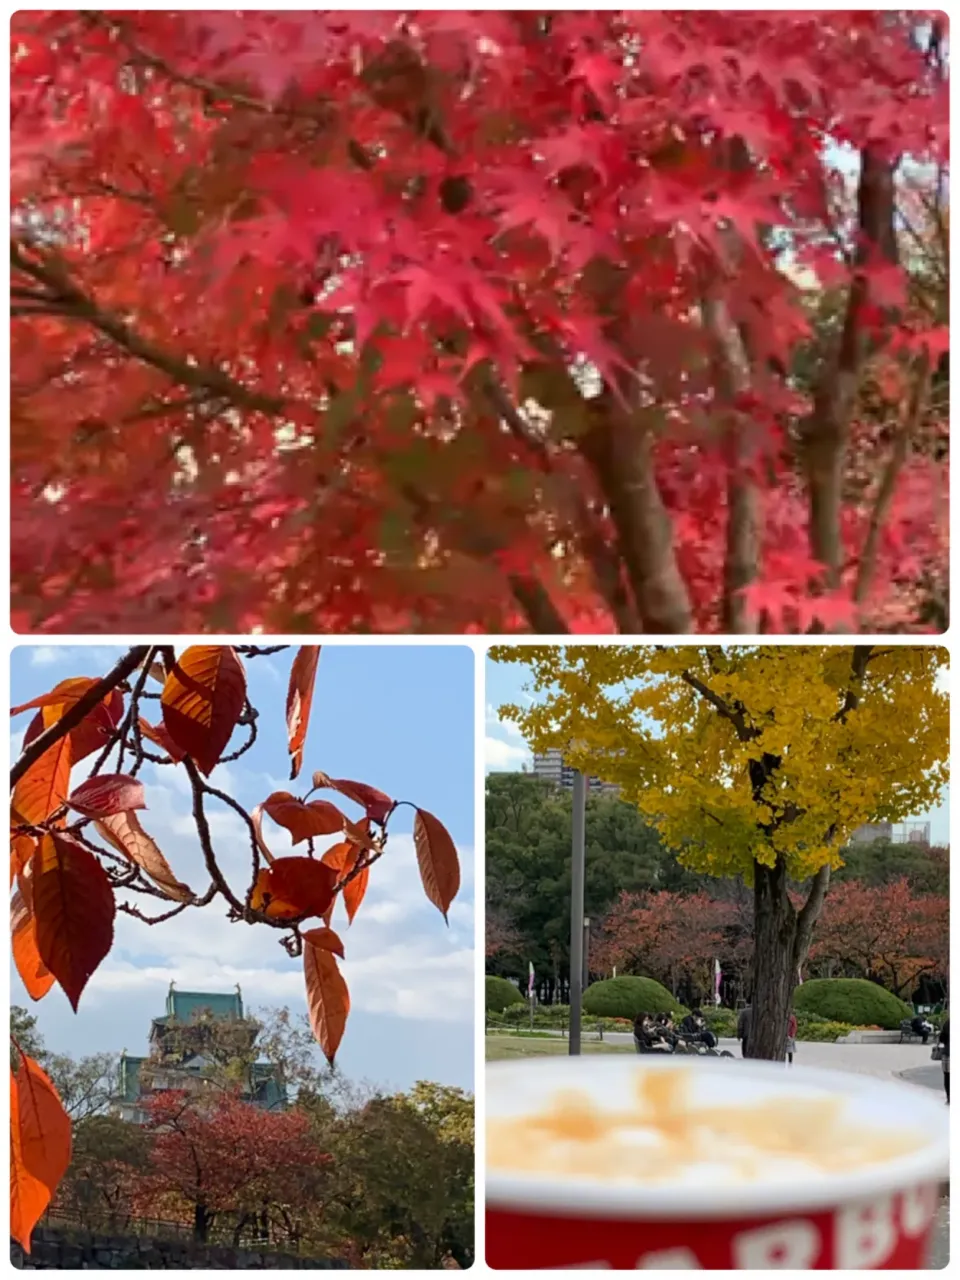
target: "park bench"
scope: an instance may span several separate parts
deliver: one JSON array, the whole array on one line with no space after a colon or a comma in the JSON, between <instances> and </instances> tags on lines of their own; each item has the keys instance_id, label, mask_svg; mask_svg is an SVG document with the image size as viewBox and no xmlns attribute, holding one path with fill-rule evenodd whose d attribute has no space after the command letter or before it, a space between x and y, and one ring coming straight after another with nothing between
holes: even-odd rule
<instances>
[{"instance_id":1,"label":"park bench","mask_svg":"<svg viewBox=\"0 0 960 1280\"><path fill-rule=\"evenodd\" d=\"M903 1019L900 1023L900 1039L899 1044L916 1042L922 1043L924 1037L912 1029L911 1019ZM936 1036L936 1030L931 1035Z\"/></svg>"}]
</instances>

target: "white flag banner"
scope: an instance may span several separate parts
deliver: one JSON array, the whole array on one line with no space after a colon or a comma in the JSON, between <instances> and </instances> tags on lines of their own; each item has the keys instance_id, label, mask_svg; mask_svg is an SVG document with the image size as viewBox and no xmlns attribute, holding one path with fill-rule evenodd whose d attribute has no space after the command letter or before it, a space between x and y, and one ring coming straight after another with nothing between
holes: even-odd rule
<instances>
[{"instance_id":1,"label":"white flag banner","mask_svg":"<svg viewBox=\"0 0 960 1280\"><path fill-rule=\"evenodd\" d=\"M528 986L528 997L532 999L534 994L535 982L535 971L532 962L529 963Z\"/></svg>"},{"instance_id":2,"label":"white flag banner","mask_svg":"<svg viewBox=\"0 0 960 1280\"><path fill-rule=\"evenodd\" d=\"M714 1002L715 1006L719 1007L721 1003L721 988L722 972L719 959L715 957L714 964Z\"/></svg>"}]
</instances>

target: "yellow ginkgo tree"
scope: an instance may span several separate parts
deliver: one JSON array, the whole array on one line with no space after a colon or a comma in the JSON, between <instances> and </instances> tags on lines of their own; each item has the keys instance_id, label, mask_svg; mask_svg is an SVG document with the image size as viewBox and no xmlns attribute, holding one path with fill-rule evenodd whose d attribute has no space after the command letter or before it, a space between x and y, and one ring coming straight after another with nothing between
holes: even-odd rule
<instances>
[{"instance_id":1,"label":"yellow ginkgo tree","mask_svg":"<svg viewBox=\"0 0 960 1280\"><path fill-rule=\"evenodd\" d=\"M560 748L568 764L619 786L622 799L637 806L686 868L718 877L737 876L753 887L755 936L750 1056L782 1060L793 991L829 887L831 871L842 865L841 849L855 828L869 821L902 820L936 804L948 779L948 699L939 677L948 660L945 649L887 644L849 646L574 646L496 647L490 652L495 661L524 663L533 673L533 705L500 707L500 716L516 721L534 751Z\"/></svg>"}]
</instances>

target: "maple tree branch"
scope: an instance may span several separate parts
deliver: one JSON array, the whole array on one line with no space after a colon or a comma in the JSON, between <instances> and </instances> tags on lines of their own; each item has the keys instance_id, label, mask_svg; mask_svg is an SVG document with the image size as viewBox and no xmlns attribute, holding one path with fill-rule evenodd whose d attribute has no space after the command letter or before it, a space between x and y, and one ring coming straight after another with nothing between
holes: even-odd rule
<instances>
[{"instance_id":1,"label":"maple tree branch","mask_svg":"<svg viewBox=\"0 0 960 1280\"><path fill-rule=\"evenodd\" d=\"M53 724L31 741L11 768L10 777L11 787L15 785L38 759L52 746L80 724L98 703L126 679L144 659L149 651L150 645L132 647L115 665L108 674L94 684Z\"/></svg>"},{"instance_id":2,"label":"maple tree branch","mask_svg":"<svg viewBox=\"0 0 960 1280\"><path fill-rule=\"evenodd\" d=\"M260 393L248 388L213 366L189 363L147 340L117 315L104 309L71 279L65 269L49 259L42 261L29 257L15 239L11 241L11 266L47 286L51 291L63 315L89 324L132 356L156 368L178 383L212 393L238 407L274 415L282 413L289 401L282 397Z\"/></svg>"},{"instance_id":3,"label":"maple tree branch","mask_svg":"<svg viewBox=\"0 0 960 1280\"><path fill-rule=\"evenodd\" d=\"M664 503L655 473L652 433L637 415L626 415L619 411L608 393L602 406L596 399L590 404L607 410L576 443L594 471L611 513L644 632L663 634L688 634L693 628L692 602L676 558L672 521Z\"/></svg>"},{"instance_id":4,"label":"maple tree branch","mask_svg":"<svg viewBox=\"0 0 960 1280\"><path fill-rule=\"evenodd\" d=\"M911 395L894 436L892 451L880 482L871 512L868 529L859 561L854 589L854 600L861 606L869 595L875 572L882 530L891 506L900 473L909 453L910 443L916 432L927 404L932 377L931 363L926 353L921 359Z\"/></svg>"},{"instance_id":5,"label":"maple tree branch","mask_svg":"<svg viewBox=\"0 0 960 1280\"><path fill-rule=\"evenodd\" d=\"M573 481L564 484L564 498L571 502L585 556L591 566L598 589L613 614L620 634L635 634L643 628L638 613L622 581L619 557L611 551L587 502ZM537 457L545 474L551 475L555 480L560 478L552 460L548 444L532 430L522 414L495 380L490 379L484 390L493 407L514 433Z\"/></svg>"},{"instance_id":6,"label":"maple tree branch","mask_svg":"<svg viewBox=\"0 0 960 1280\"><path fill-rule=\"evenodd\" d=\"M894 176L899 159L888 160L869 146L862 149L858 194L858 238L853 277L848 293L846 311L835 355L826 361L823 374L815 392L812 412L801 428L801 446L809 489L810 532L812 556L826 567L826 586L832 588L839 587L843 561L840 519L850 418L854 409L867 348L867 336L864 315L870 300L870 289L864 269L877 252L888 262L897 265L899 258L895 225L896 211Z\"/></svg>"}]
</instances>

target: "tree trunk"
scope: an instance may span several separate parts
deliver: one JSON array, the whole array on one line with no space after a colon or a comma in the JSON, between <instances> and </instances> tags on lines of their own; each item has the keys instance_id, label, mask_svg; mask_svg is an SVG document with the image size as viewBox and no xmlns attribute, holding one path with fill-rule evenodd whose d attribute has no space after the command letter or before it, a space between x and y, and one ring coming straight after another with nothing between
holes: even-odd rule
<instances>
[{"instance_id":1,"label":"tree trunk","mask_svg":"<svg viewBox=\"0 0 960 1280\"><path fill-rule=\"evenodd\" d=\"M752 971L752 996L747 1051L747 1057L781 1062L785 1060L787 1027L797 978L795 951L797 936L797 914L788 896L786 869L779 859L773 868L756 863L754 867L754 929L755 941Z\"/></svg>"},{"instance_id":2,"label":"tree trunk","mask_svg":"<svg viewBox=\"0 0 960 1280\"><path fill-rule=\"evenodd\" d=\"M196 1203L194 1207L194 1239L198 1242L205 1243L207 1240L211 1217L208 1213L206 1206L200 1203Z\"/></svg>"}]
</instances>

